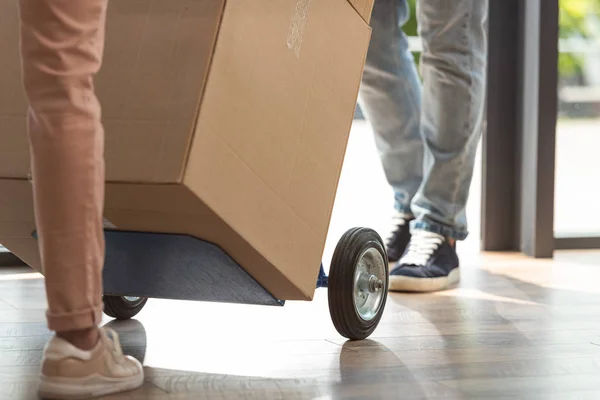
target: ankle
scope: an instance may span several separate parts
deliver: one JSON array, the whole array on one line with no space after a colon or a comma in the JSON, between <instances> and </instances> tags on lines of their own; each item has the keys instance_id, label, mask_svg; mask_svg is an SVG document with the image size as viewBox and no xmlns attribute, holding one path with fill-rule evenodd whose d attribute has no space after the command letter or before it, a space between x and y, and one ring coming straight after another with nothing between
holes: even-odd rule
<instances>
[{"instance_id":1,"label":"ankle","mask_svg":"<svg viewBox=\"0 0 600 400\"><path fill-rule=\"evenodd\" d=\"M56 336L68 342L79 349L87 351L92 350L96 346L98 342L100 337L99 329L100 328L96 327L86 329L70 331L58 332L57 331Z\"/></svg>"}]
</instances>

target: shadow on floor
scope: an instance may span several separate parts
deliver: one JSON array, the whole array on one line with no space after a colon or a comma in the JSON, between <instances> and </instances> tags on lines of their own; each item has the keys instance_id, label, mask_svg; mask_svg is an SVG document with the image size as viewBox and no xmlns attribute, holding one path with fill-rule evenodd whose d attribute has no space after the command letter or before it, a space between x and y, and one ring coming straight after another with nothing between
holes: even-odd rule
<instances>
[{"instance_id":1,"label":"shadow on floor","mask_svg":"<svg viewBox=\"0 0 600 400\"><path fill-rule=\"evenodd\" d=\"M332 400L337 399L422 399L426 398L418 383L412 378L409 370L394 353L378 342L369 340L362 342L365 348L357 348L349 341L342 346L339 358L339 379L326 374L321 378L301 378L279 379L193 372L146 367L146 385L137 392L111 397L111 399L140 399L150 397L160 399L175 395L177 399L279 399L283 400L306 399ZM128 321L114 321L106 325L119 333L124 351L144 363L146 351L146 332L143 324L135 320Z\"/></svg>"},{"instance_id":2,"label":"shadow on floor","mask_svg":"<svg viewBox=\"0 0 600 400\"><path fill-rule=\"evenodd\" d=\"M147 368L146 385L140 391L114 398L133 399L151 398L202 399L314 399L318 400L373 399L502 399L514 398L543 399L580 398L581 393L600 399L600 368L593 358L600 358L600 346L594 345L594 338L600 345L600 322L592 316L600 306L600 294L548 288L478 268L466 272L460 290L430 295L391 295L388 300L398 335L357 342L343 342L338 361L327 370L320 364L323 374L313 372L309 378L302 377L283 379ZM125 351L143 361L146 353L146 331L139 321L111 322L110 327L120 333Z\"/></svg>"}]
</instances>

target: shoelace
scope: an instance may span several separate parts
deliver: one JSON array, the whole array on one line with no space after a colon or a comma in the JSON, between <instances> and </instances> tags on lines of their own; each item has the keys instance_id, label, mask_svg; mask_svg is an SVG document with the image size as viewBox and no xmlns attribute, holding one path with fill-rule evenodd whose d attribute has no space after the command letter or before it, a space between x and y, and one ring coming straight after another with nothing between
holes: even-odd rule
<instances>
[{"instance_id":1,"label":"shoelace","mask_svg":"<svg viewBox=\"0 0 600 400\"><path fill-rule=\"evenodd\" d=\"M392 228L391 228L389 233L385 240L388 243L392 242L397 234L400 232L401 227L403 227L407 224L407 220L409 219L407 215L400 213L396 213L392 218Z\"/></svg>"},{"instance_id":2,"label":"shoelace","mask_svg":"<svg viewBox=\"0 0 600 400\"><path fill-rule=\"evenodd\" d=\"M426 265L429 260L434 253L445 240L443 236L431 232L423 231L418 231L413 234L407 251L400 261L400 265L405 265L422 266Z\"/></svg>"}]
</instances>

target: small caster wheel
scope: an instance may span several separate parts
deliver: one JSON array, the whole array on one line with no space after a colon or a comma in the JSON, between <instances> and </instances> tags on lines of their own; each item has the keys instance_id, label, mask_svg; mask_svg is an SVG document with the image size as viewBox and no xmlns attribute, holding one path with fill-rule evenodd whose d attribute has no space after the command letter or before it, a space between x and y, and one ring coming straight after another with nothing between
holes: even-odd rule
<instances>
[{"instance_id":1,"label":"small caster wheel","mask_svg":"<svg viewBox=\"0 0 600 400\"><path fill-rule=\"evenodd\" d=\"M331 317L335 327L341 335L351 340L360 340L365 339L373 333L381 319L387 299L389 270L386 253L382 239L374 230L363 228L354 228L345 233L338 243L333 256L329 274L328 291L328 298Z\"/></svg>"},{"instance_id":2,"label":"small caster wheel","mask_svg":"<svg viewBox=\"0 0 600 400\"><path fill-rule=\"evenodd\" d=\"M120 320L127 320L132 318L138 314L144 307L148 299L141 297L117 296L110 296L106 295L103 296L104 308L104 313L108 316Z\"/></svg>"}]
</instances>

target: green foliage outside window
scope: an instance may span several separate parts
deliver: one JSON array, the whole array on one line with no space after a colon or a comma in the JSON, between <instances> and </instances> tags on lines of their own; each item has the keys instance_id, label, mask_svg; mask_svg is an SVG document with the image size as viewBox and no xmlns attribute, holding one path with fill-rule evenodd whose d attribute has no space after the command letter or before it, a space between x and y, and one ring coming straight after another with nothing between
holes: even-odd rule
<instances>
[{"instance_id":1,"label":"green foliage outside window","mask_svg":"<svg viewBox=\"0 0 600 400\"><path fill-rule=\"evenodd\" d=\"M585 39L592 39L594 34L590 30L586 18L590 15L600 16L600 0L559 0L560 11L559 14L559 36L562 40L577 37ZM559 56L559 69L560 75L563 79L581 76L583 67L584 60L581 54L573 53L561 53Z\"/></svg>"}]
</instances>

